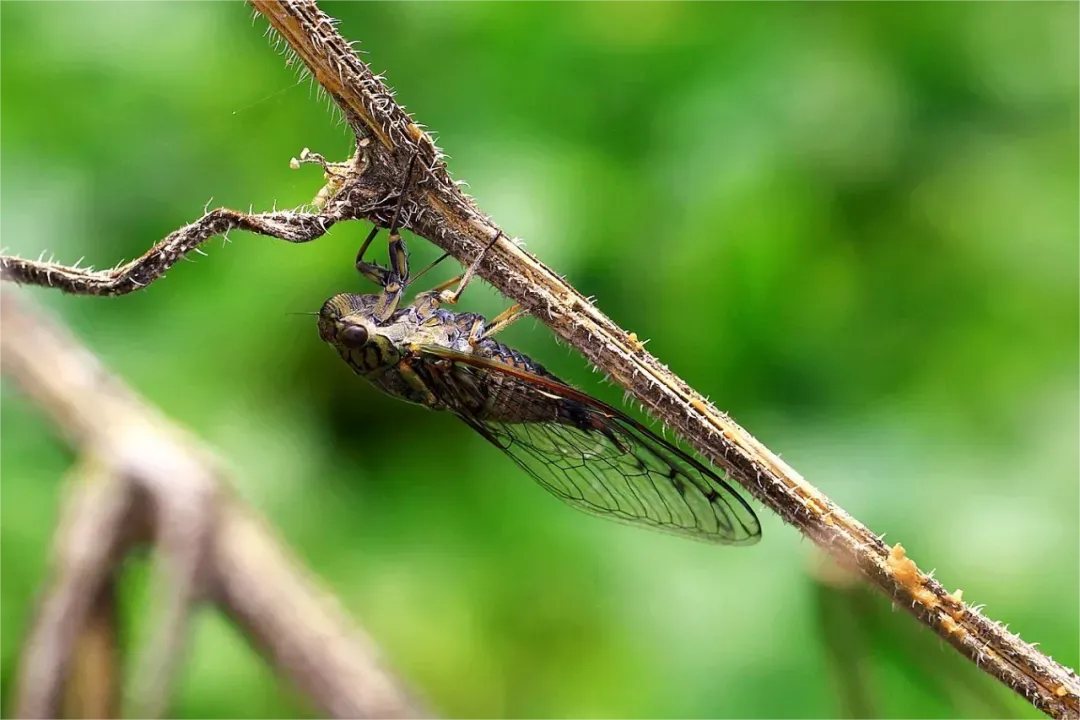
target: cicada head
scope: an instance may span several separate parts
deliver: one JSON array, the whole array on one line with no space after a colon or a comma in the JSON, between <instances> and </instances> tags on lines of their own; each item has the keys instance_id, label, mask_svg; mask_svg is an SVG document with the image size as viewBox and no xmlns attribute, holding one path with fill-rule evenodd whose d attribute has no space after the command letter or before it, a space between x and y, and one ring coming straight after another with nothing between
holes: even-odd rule
<instances>
[{"instance_id":1,"label":"cicada head","mask_svg":"<svg viewBox=\"0 0 1080 720\"><path fill-rule=\"evenodd\" d=\"M363 322L366 318L364 296L347 293L343 293L332 297L324 303L319 312L318 328L321 339L331 344L338 343L341 332L346 326L354 324L353 320Z\"/></svg>"},{"instance_id":2,"label":"cicada head","mask_svg":"<svg viewBox=\"0 0 1080 720\"><path fill-rule=\"evenodd\" d=\"M320 311L318 325L320 337L335 348L343 358L359 373L366 374L397 363L401 354L397 346L395 327L381 325L375 319L373 311L378 296L344 293L335 296L326 301Z\"/></svg>"}]
</instances>

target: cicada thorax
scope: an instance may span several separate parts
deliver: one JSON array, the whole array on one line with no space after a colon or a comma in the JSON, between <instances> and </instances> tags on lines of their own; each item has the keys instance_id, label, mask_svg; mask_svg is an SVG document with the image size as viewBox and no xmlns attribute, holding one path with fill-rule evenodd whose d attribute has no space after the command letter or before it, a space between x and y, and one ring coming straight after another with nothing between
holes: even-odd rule
<instances>
[{"instance_id":1,"label":"cicada thorax","mask_svg":"<svg viewBox=\"0 0 1080 720\"><path fill-rule=\"evenodd\" d=\"M395 345L384 338L375 336L365 347L352 349L341 345L336 346L340 356L361 376L370 377L381 375L386 370L395 366L400 362L401 354Z\"/></svg>"}]
</instances>

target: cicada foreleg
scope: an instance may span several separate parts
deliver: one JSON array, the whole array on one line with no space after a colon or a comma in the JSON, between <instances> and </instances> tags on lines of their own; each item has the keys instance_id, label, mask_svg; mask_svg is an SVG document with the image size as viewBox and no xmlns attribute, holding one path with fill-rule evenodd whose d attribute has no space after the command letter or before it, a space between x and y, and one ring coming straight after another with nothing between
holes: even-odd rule
<instances>
[{"instance_id":1,"label":"cicada foreleg","mask_svg":"<svg viewBox=\"0 0 1080 720\"><path fill-rule=\"evenodd\" d=\"M363 258L369 246L379 232L379 228L376 225L371 231L362 245L358 253L355 265L358 272L367 279L384 289L390 281L391 270L376 263L365 262Z\"/></svg>"},{"instance_id":2,"label":"cicada foreleg","mask_svg":"<svg viewBox=\"0 0 1080 720\"><path fill-rule=\"evenodd\" d=\"M415 153L410 160L393 218L389 230L388 247L389 267L364 261L364 255L379 231L378 226L374 227L365 240L357 254L355 265L360 274L383 288L375 312L376 319L384 322L395 312L409 282L408 252L400 233L400 221L405 200L411 181L417 155Z\"/></svg>"}]
</instances>

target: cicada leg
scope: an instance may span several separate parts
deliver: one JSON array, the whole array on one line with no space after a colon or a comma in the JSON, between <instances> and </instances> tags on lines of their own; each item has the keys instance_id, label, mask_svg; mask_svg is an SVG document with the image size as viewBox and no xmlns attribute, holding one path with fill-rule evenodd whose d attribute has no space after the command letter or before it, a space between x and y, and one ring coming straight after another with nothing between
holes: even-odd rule
<instances>
[{"instance_id":1,"label":"cicada leg","mask_svg":"<svg viewBox=\"0 0 1080 720\"><path fill-rule=\"evenodd\" d=\"M456 304L474 276L485 254L503 235L502 231L498 230L494 238L479 254L469 266L464 273L436 286L428 291L418 294L413 304L417 307L422 315L428 314L441 304ZM457 288L452 291L448 290L456 284Z\"/></svg>"},{"instance_id":2,"label":"cicada leg","mask_svg":"<svg viewBox=\"0 0 1080 720\"><path fill-rule=\"evenodd\" d=\"M367 279L383 288L386 287L390 280L391 270L374 263L364 262L363 257L371 243L377 235L381 228L374 226L362 245L358 253L355 265L357 270Z\"/></svg>"},{"instance_id":3,"label":"cicada leg","mask_svg":"<svg viewBox=\"0 0 1080 720\"><path fill-rule=\"evenodd\" d=\"M475 343L488 338L503 330L511 324L521 318L529 314L529 310L521 308L520 304L515 303L490 321L486 326L482 333L474 340L470 337L470 342Z\"/></svg>"},{"instance_id":4,"label":"cicada leg","mask_svg":"<svg viewBox=\"0 0 1080 720\"><path fill-rule=\"evenodd\" d=\"M418 152L410 160L395 212L389 230L388 247L389 267L383 267L377 264L364 261L364 255L379 231L379 227L374 227L365 240L357 255L355 266L364 277L381 286L383 290L375 309L375 317L380 321L386 321L395 312L409 282L408 256L406 247L399 231L399 223Z\"/></svg>"},{"instance_id":5,"label":"cicada leg","mask_svg":"<svg viewBox=\"0 0 1080 720\"><path fill-rule=\"evenodd\" d=\"M396 366L396 369L402 379L411 387L423 396L424 405L430 408L435 408L439 406L438 400L431 390L413 368L411 359L407 358L403 358L401 362Z\"/></svg>"}]
</instances>

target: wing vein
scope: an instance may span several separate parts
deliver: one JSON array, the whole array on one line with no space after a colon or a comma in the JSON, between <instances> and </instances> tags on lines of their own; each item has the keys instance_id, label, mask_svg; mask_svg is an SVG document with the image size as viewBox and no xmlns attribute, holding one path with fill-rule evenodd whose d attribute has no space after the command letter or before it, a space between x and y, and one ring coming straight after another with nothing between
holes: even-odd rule
<instances>
[{"instance_id":1,"label":"wing vein","mask_svg":"<svg viewBox=\"0 0 1080 720\"><path fill-rule=\"evenodd\" d=\"M596 400L548 375L531 372L495 359L457 353L438 347L425 347L411 367L443 405L504 452L551 494L586 512L703 541L724 544L751 544L760 538L760 526L752 508L712 469L618 410Z\"/></svg>"}]
</instances>

